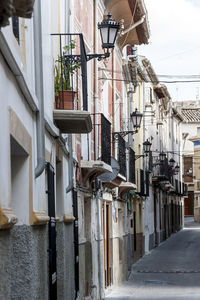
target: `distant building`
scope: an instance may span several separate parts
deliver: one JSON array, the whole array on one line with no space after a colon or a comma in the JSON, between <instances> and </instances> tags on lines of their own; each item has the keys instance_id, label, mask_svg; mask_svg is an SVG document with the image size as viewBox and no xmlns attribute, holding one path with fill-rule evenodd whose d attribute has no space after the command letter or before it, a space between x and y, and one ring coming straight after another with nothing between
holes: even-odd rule
<instances>
[{"instance_id":1,"label":"distant building","mask_svg":"<svg viewBox=\"0 0 200 300\"><path fill-rule=\"evenodd\" d=\"M200 101L185 101L181 102L175 102L174 104L177 109L178 113L183 117L182 128L182 146L181 148L183 160L183 181L187 184L188 190L188 196L184 200L184 212L185 216L194 215L196 221L200 221L200 216L199 209L200 205L199 200L200 180L199 175L200 159L200 155L198 147L198 144L200 136Z\"/></svg>"}]
</instances>

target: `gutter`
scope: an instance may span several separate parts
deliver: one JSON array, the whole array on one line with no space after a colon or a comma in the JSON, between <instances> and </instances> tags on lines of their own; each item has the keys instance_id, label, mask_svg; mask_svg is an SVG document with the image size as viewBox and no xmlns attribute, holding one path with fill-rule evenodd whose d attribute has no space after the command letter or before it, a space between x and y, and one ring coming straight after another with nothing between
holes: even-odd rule
<instances>
[{"instance_id":1,"label":"gutter","mask_svg":"<svg viewBox=\"0 0 200 300\"><path fill-rule=\"evenodd\" d=\"M74 168L73 159L73 155L72 138L72 134L68 134L68 145L69 153L68 151L69 167L69 182L67 187L66 188L66 193L72 192L74 188L73 175L73 166ZM67 25L68 33L70 33L70 1L67 1L66 13Z\"/></svg>"},{"instance_id":2,"label":"gutter","mask_svg":"<svg viewBox=\"0 0 200 300\"><path fill-rule=\"evenodd\" d=\"M0 28L0 51L2 54L10 69L13 74L24 97L32 111L36 112L39 108L38 104L38 100L34 92L28 82L28 80L24 71L22 67L22 65L19 58L16 53L16 51L13 46L11 42L6 38L6 34L7 28L6 28L2 31Z\"/></svg>"}]
</instances>

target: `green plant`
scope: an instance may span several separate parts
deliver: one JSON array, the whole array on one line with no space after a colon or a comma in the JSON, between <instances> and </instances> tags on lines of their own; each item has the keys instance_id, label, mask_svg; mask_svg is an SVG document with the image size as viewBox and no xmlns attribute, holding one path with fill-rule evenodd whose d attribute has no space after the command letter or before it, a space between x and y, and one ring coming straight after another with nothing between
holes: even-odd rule
<instances>
[{"instance_id":1,"label":"green plant","mask_svg":"<svg viewBox=\"0 0 200 300\"><path fill-rule=\"evenodd\" d=\"M69 61L69 63L66 63L66 59L65 58L71 51L71 50L75 49L76 44L74 40L72 40L69 46L67 45L63 47L63 52L62 57L60 56L59 55L55 65L55 95L58 96L59 91L63 90L71 90L70 79L71 75L75 74L76 71L80 68L81 64L80 62L73 61Z\"/></svg>"}]
</instances>

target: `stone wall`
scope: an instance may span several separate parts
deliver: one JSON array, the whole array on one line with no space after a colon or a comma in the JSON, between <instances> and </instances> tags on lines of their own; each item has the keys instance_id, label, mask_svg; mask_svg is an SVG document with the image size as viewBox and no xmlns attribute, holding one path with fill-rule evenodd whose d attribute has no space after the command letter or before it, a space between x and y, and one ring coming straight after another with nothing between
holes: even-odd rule
<instances>
[{"instance_id":1,"label":"stone wall","mask_svg":"<svg viewBox=\"0 0 200 300\"><path fill-rule=\"evenodd\" d=\"M12 230L6 230L0 231L0 279L0 299L29 300L48 299L48 241L47 226L37 227L32 227L23 225L21 226L14 226Z\"/></svg>"},{"instance_id":2,"label":"stone wall","mask_svg":"<svg viewBox=\"0 0 200 300\"><path fill-rule=\"evenodd\" d=\"M31 226L24 225L20 226L15 226L10 230L0 230L0 299L19 300L36 300L40 299L44 300L48 300L48 282L49 278L48 269L48 226ZM74 264L73 223L65 225L63 222L57 224L57 282L58 298L59 300L74 299Z\"/></svg>"}]
</instances>

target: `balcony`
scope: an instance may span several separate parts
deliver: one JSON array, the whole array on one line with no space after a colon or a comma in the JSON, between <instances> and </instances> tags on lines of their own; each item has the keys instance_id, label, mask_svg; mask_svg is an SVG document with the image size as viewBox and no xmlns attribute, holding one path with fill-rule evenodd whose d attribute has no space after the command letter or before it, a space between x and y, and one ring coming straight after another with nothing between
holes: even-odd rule
<instances>
[{"instance_id":1,"label":"balcony","mask_svg":"<svg viewBox=\"0 0 200 300\"><path fill-rule=\"evenodd\" d=\"M153 170L152 182L156 185L159 185L162 190L165 191L173 193L175 190L175 184L173 175L174 175L172 168L169 164L168 161L167 157L163 162L155 163Z\"/></svg>"},{"instance_id":2,"label":"balcony","mask_svg":"<svg viewBox=\"0 0 200 300\"><path fill-rule=\"evenodd\" d=\"M31 18L33 10L33 8L35 0L13 0L13 3L15 11L14 11L13 15L16 16L24 18Z\"/></svg>"},{"instance_id":3,"label":"balcony","mask_svg":"<svg viewBox=\"0 0 200 300\"><path fill-rule=\"evenodd\" d=\"M138 188L137 187L135 183L135 153L133 149L129 148L129 178L127 182L122 181L119 186L119 197L122 197L122 194L129 191L134 191Z\"/></svg>"},{"instance_id":4,"label":"balcony","mask_svg":"<svg viewBox=\"0 0 200 300\"><path fill-rule=\"evenodd\" d=\"M82 34L52 34L55 62L55 78L54 82L55 86L55 99L53 115L55 125L59 128L61 133L89 133L92 129L92 123L90 114L88 111L87 84L87 60L84 41Z\"/></svg>"},{"instance_id":5,"label":"balcony","mask_svg":"<svg viewBox=\"0 0 200 300\"><path fill-rule=\"evenodd\" d=\"M145 171L141 169L137 169L136 172L136 176L137 192L136 192L139 196L148 197L149 195L149 172L147 171Z\"/></svg>"},{"instance_id":6,"label":"balcony","mask_svg":"<svg viewBox=\"0 0 200 300\"><path fill-rule=\"evenodd\" d=\"M134 150L130 148L129 151L129 180L130 182L135 184L136 183L135 176L135 154Z\"/></svg>"},{"instance_id":7,"label":"balcony","mask_svg":"<svg viewBox=\"0 0 200 300\"><path fill-rule=\"evenodd\" d=\"M92 181L97 177L105 173L112 173L111 160L111 123L107 120L103 114L100 113L96 114L92 114L92 119L93 129L91 133L92 154L91 152L92 160L89 159L89 148L88 151L88 160L81 160L81 168L84 182L85 184L87 180Z\"/></svg>"},{"instance_id":8,"label":"balcony","mask_svg":"<svg viewBox=\"0 0 200 300\"><path fill-rule=\"evenodd\" d=\"M160 163L155 162L153 169L152 183L153 181L155 184L160 182L163 181L170 181L170 177L168 165L168 160L166 159L162 162L158 162Z\"/></svg>"},{"instance_id":9,"label":"balcony","mask_svg":"<svg viewBox=\"0 0 200 300\"><path fill-rule=\"evenodd\" d=\"M4 0L0 2L0 27L3 27L9 25L9 18L12 16L16 16L24 18L31 18L32 16L33 8L35 0Z\"/></svg>"},{"instance_id":10,"label":"balcony","mask_svg":"<svg viewBox=\"0 0 200 300\"><path fill-rule=\"evenodd\" d=\"M187 197L188 197L188 188L187 183L186 185L183 181L182 183L182 196Z\"/></svg>"},{"instance_id":11,"label":"balcony","mask_svg":"<svg viewBox=\"0 0 200 300\"><path fill-rule=\"evenodd\" d=\"M118 133L117 146L117 158L120 168L119 172L126 180L126 144L124 138L119 134Z\"/></svg>"}]
</instances>

